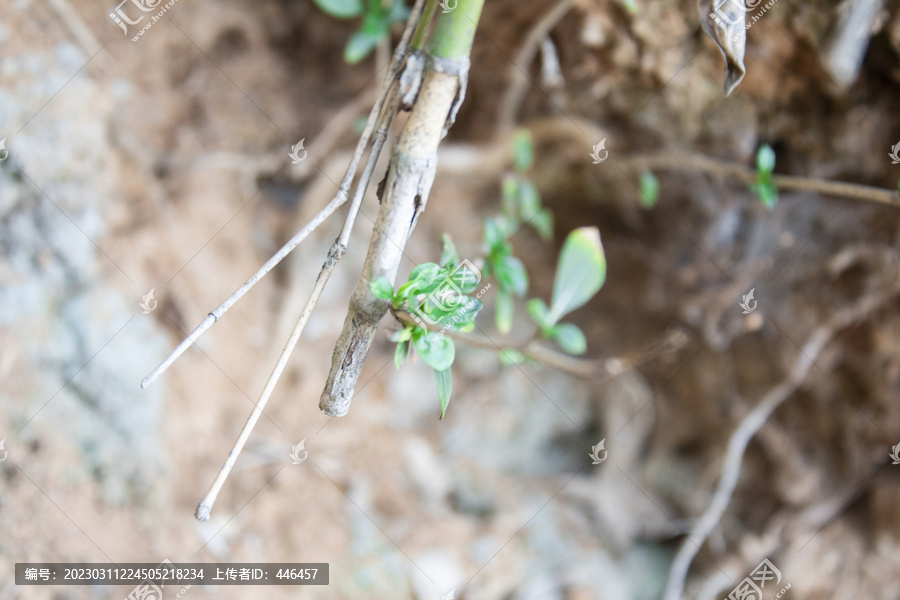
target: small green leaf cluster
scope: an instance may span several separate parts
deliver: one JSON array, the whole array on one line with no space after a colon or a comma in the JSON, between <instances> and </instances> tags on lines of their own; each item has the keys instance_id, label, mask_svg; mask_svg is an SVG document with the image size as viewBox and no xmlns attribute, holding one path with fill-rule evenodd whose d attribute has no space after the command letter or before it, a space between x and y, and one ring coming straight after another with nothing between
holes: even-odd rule
<instances>
[{"instance_id":1,"label":"small green leaf cluster","mask_svg":"<svg viewBox=\"0 0 900 600\"><path fill-rule=\"evenodd\" d=\"M452 391L452 375L450 369L455 358L455 348L453 340L443 334L448 329L464 332L474 329L474 320L484 304L478 298L470 296L476 289L481 278L479 271L467 261L460 262L451 238L445 233L441 264L423 263L416 266L411 272L408 280L395 292L391 283L387 278L379 278L369 284L374 297L390 301L392 310L409 313L418 324L405 324L404 328L392 333L391 340L397 343L394 360L397 369L404 363L412 346L425 363L434 369L441 406L441 418L445 415Z\"/></svg>"},{"instance_id":2,"label":"small green leaf cluster","mask_svg":"<svg viewBox=\"0 0 900 600\"><path fill-rule=\"evenodd\" d=\"M520 128L513 136L512 151L513 171L506 174L502 182L502 211L500 215L485 220L484 241L486 252L484 267L484 277L495 277L498 284L498 291L495 312L495 324L499 332L505 335L511 331L515 308L514 297L525 297L529 284L527 272L522 262L514 256L510 240L525 223L534 229L539 236L546 240L552 239L554 226L552 213L542 205L539 191L526 175L533 165L534 157L533 139L529 131Z\"/></svg>"},{"instance_id":3,"label":"small green leaf cluster","mask_svg":"<svg viewBox=\"0 0 900 600\"><path fill-rule=\"evenodd\" d=\"M396 343L395 364L398 368L404 363L412 348L434 370L441 406L441 418L445 415L452 391L451 367L455 357L455 343L443 332L450 330L466 333L474 329L476 316L483 307L480 297L492 284L472 296L482 279L492 278L497 284L495 323L500 333L507 334L512 328L516 297L525 297L529 286L528 274L522 262L514 256L510 239L527 223L545 240L553 235L553 218L549 210L542 206L539 191L526 176L534 161L533 141L529 132L522 130L515 134L512 151L513 171L503 179L503 198L501 215L484 219L484 255L477 260L478 268L467 260L461 261L450 236L444 233L440 264L424 263L416 266L405 283L395 291L389 279L381 278L370 283L370 290L375 297L390 301L393 312L410 314L415 323L404 322L403 328L393 333L390 339ZM538 326L538 338L553 341L568 354L583 354L587 349L585 334L575 324L559 322L564 316L581 307L600 290L606 280L606 262L598 229L584 226L570 233L563 245L555 275L550 305L537 298L526 301L528 313ZM500 361L509 364L533 361L525 353L514 349L504 349L499 354ZM648 196L658 198L658 183L654 178L643 182Z\"/></svg>"},{"instance_id":4,"label":"small green leaf cluster","mask_svg":"<svg viewBox=\"0 0 900 600\"><path fill-rule=\"evenodd\" d=\"M764 144L759 148L756 156L757 176L757 181L751 187L751 192L758 196L763 205L768 209L772 209L777 204L778 198L778 192L773 180L773 174L776 158L775 153L771 146Z\"/></svg>"},{"instance_id":5,"label":"small green leaf cluster","mask_svg":"<svg viewBox=\"0 0 900 600\"><path fill-rule=\"evenodd\" d=\"M374 48L388 37L392 25L399 22L405 22L409 16L409 10L405 5L403 0L391 0L387 6L380 0L314 0L315 4L324 12L333 17L341 19L351 19L362 17L362 22L359 29L349 39L344 51L344 60L350 64L358 63L371 53Z\"/></svg>"}]
</instances>

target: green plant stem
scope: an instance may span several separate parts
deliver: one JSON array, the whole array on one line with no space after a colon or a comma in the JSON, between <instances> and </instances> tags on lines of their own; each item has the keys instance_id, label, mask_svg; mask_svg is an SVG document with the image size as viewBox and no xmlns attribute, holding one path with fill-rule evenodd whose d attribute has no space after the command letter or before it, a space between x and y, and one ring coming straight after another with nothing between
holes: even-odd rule
<instances>
[{"instance_id":1,"label":"green plant stem","mask_svg":"<svg viewBox=\"0 0 900 600\"><path fill-rule=\"evenodd\" d=\"M450 59L459 59L469 56L483 6L485 0L458 0L457 7L449 12L440 14L428 43L428 52L434 56Z\"/></svg>"},{"instance_id":2,"label":"green plant stem","mask_svg":"<svg viewBox=\"0 0 900 600\"><path fill-rule=\"evenodd\" d=\"M460 0L457 8L448 13L441 13L427 45L434 57L461 62L454 73L450 65L427 66L414 105L394 148L384 187L375 228L358 285L352 296L341 334L335 345L331 368L319 404L321 410L330 416L339 417L347 413L363 366L375 336L378 325L388 310L390 302L373 296L370 283L383 277L393 284L406 242L426 204L437 167L437 149L463 97L465 77L469 55L483 0Z\"/></svg>"},{"instance_id":3,"label":"green plant stem","mask_svg":"<svg viewBox=\"0 0 900 600\"><path fill-rule=\"evenodd\" d=\"M423 49L429 30L434 18L438 4L438 0L427 0L422 16L419 21L412 41L410 45L411 49L415 51Z\"/></svg>"}]
</instances>

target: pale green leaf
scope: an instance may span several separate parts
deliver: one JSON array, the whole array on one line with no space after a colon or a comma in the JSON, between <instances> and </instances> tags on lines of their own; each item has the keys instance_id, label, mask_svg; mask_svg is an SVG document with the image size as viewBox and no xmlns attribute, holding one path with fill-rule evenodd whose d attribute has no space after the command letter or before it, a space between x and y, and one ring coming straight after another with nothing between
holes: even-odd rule
<instances>
[{"instance_id":1,"label":"pale green leaf","mask_svg":"<svg viewBox=\"0 0 900 600\"><path fill-rule=\"evenodd\" d=\"M417 352L427 364L437 371L443 371L449 369L453 362L455 357L455 348L452 340L448 337L435 332L431 332L414 339L414 346Z\"/></svg>"},{"instance_id":2,"label":"pale green leaf","mask_svg":"<svg viewBox=\"0 0 900 600\"><path fill-rule=\"evenodd\" d=\"M497 301L495 311L495 323L498 331L502 334L508 334L512 327L515 307L513 296L509 293L501 290L497 295Z\"/></svg>"},{"instance_id":3,"label":"pale green leaf","mask_svg":"<svg viewBox=\"0 0 900 600\"><path fill-rule=\"evenodd\" d=\"M582 306L600 290L606 280L606 262L600 237L599 230L595 227L582 227L571 232L564 243L560 256L555 277L550 311L547 318L549 323L554 324L564 315Z\"/></svg>"},{"instance_id":4,"label":"pale green leaf","mask_svg":"<svg viewBox=\"0 0 900 600\"><path fill-rule=\"evenodd\" d=\"M452 371L448 368L444 370L435 370L435 375L438 393L441 405L441 419L444 418L452 393Z\"/></svg>"},{"instance_id":5,"label":"pale green leaf","mask_svg":"<svg viewBox=\"0 0 900 600\"><path fill-rule=\"evenodd\" d=\"M354 18L362 15L364 11L364 7L363 0L314 0L314 3L325 13L333 17L344 19Z\"/></svg>"},{"instance_id":6,"label":"pale green leaf","mask_svg":"<svg viewBox=\"0 0 900 600\"><path fill-rule=\"evenodd\" d=\"M553 337L562 349L571 354L583 354L587 348L587 343L584 334L576 325L569 323L563 323L554 327L553 333Z\"/></svg>"}]
</instances>

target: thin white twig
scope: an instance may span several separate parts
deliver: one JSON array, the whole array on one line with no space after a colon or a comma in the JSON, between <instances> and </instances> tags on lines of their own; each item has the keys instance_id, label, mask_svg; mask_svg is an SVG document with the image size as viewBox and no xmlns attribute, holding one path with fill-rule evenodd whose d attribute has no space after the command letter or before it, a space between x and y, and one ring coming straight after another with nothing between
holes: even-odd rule
<instances>
[{"instance_id":1,"label":"thin white twig","mask_svg":"<svg viewBox=\"0 0 900 600\"><path fill-rule=\"evenodd\" d=\"M341 189L328 205L298 232L255 273L240 287L220 305L206 316L203 320L172 352L166 359L142 380L141 387L145 388L151 384L164 372L207 330L245 294L269 272L337 209L347 201L348 193L342 184Z\"/></svg>"},{"instance_id":2,"label":"thin white twig","mask_svg":"<svg viewBox=\"0 0 900 600\"><path fill-rule=\"evenodd\" d=\"M390 69L369 115L366 125L354 152L353 158L343 178L337 193L328 205L298 232L234 293L206 317L175 349L164 361L142 380L141 387L145 388L151 384L177 360L190 346L263 277L292 251L313 231L348 200L350 187L356 174L357 167L367 146L384 107L392 85L399 75L405 59L406 51L424 4L424 0L417 0L408 20L406 28L394 54Z\"/></svg>"},{"instance_id":3,"label":"thin white twig","mask_svg":"<svg viewBox=\"0 0 900 600\"><path fill-rule=\"evenodd\" d=\"M208 520L218 495L273 392L276 385L292 353L302 334L303 330L338 262L345 254L362 199L371 180L377 161L386 139L388 128L398 112L400 94L394 83L400 71L405 52L397 52L394 57L395 63L390 74L393 78L386 82L385 96L380 98L383 108L386 95L391 94L386 111L371 114L367 130L370 134L377 122L378 129L375 133L373 144L339 237L332 246L319 273L314 287L309 296L290 336L255 406L220 471L206 495L195 510L195 517L202 521ZM415 7L398 49L405 49L411 35L417 12ZM416 7L421 11L424 0L418 0Z\"/></svg>"},{"instance_id":4,"label":"thin white twig","mask_svg":"<svg viewBox=\"0 0 900 600\"><path fill-rule=\"evenodd\" d=\"M315 285L281 354L255 406L220 471L206 495L195 510L195 517L201 521L207 521L217 497L270 397L302 333L306 323L313 309L340 257L337 251L339 247L336 243L330 251L325 263L317 278Z\"/></svg>"},{"instance_id":5,"label":"thin white twig","mask_svg":"<svg viewBox=\"0 0 900 600\"><path fill-rule=\"evenodd\" d=\"M862 301L835 314L829 321L815 329L803 346L787 378L769 391L759 404L743 419L729 441L721 479L710 503L682 544L672 564L663 600L679 600L682 596L686 575L695 556L723 515L737 484L745 451L749 442L776 409L800 387L821 351L839 330L859 320L896 295L897 290L893 289L889 292L875 296L867 295Z\"/></svg>"}]
</instances>

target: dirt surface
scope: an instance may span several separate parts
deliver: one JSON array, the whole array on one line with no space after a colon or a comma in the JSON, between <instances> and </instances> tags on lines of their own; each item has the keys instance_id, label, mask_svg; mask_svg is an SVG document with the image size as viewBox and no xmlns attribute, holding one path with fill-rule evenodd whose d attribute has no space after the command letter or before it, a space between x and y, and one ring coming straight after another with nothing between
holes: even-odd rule
<instances>
[{"instance_id":1,"label":"dirt surface","mask_svg":"<svg viewBox=\"0 0 900 600\"><path fill-rule=\"evenodd\" d=\"M503 366L491 352L458 347L453 402L441 422L432 372L421 361L393 370L392 319L385 319L347 417L331 420L316 407L378 208L370 192L351 241L284 375L206 524L192 518L263 388L344 216L334 216L255 288L148 390L139 389L140 379L334 195L381 77L385 56L345 66L341 51L356 24L331 19L305 0L255 2L180 0L135 43L107 17L111 5L96 1L0 0L0 131L10 155L0 166L0 433L8 454L0 465L0 599L124 598L132 587L15 586L16 562L328 562L331 582L323 587L191 587L182 598L384 598L486 600L648 600L662 597L671 561L713 496L733 432L748 413L789 378L817 330L849 307L872 302L863 314L836 328L807 374L748 444L733 497L689 570L684 598L723 598L766 557L778 568L789 599L856 597L893 600L900 596L900 470L887 455L900 440L899 208L844 196L783 190L776 208L767 211L741 181L684 169L660 170L661 198L652 210L641 209L630 157L663 152L677 156L700 155L750 168L758 145L770 143L777 153L776 173L895 189L900 171L887 155L900 136L900 14L895 3L880 13L857 80L839 87L823 66L840 12L828 2L777 3L749 32L746 79L736 93L723 96L723 57L701 30L695 3L639 3L635 14L622 3L580 2L550 30L562 83L541 76L542 53L525 69L530 81L515 123L532 129L537 149L532 177L555 216L556 242L544 242L528 230L516 238L515 249L530 271L532 296L549 297L559 242L575 227L594 224L603 235L609 279L597 297L570 318L587 333L590 357L624 356L679 328L689 342L616 377L591 382L548 368ZM469 93L441 154L441 170L400 272L439 257L441 232L451 232L463 257L480 254L482 219L497 212L509 141L498 126L518 49L554 3L491 0L485 9L473 51ZM610 160L593 165L588 152L604 137ZM609 460L593 466L587 453L604 438ZM303 138L308 160L292 166L287 152ZM296 466L288 454L303 439L309 458ZM744 315L738 302L753 288L758 308ZM483 329L492 334L493 299L487 295ZM152 288L154 310L141 310ZM529 331L522 305L516 322Z\"/></svg>"}]
</instances>

